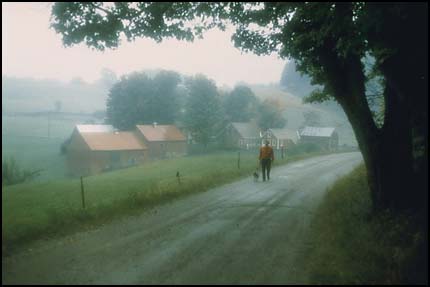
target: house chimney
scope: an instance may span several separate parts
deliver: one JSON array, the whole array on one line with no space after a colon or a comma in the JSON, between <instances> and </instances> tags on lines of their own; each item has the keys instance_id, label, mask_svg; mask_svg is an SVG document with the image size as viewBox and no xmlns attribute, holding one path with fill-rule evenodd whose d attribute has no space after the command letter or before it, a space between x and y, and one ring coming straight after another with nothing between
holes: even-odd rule
<instances>
[{"instance_id":1,"label":"house chimney","mask_svg":"<svg viewBox=\"0 0 430 287\"><path fill-rule=\"evenodd\" d=\"M153 122L153 127L156 128L157 124L157 122Z\"/></svg>"}]
</instances>

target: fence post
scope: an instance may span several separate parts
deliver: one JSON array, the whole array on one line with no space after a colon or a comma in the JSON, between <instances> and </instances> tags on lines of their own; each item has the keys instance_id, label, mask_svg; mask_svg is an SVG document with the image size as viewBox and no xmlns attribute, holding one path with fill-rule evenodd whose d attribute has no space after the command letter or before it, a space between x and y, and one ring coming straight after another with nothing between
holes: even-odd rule
<instances>
[{"instance_id":1,"label":"fence post","mask_svg":"<svg viewBox=\"0 0 430 287\"><path fill-rule=\"evenodd\" d=\"M48 112L48 138L50 138L50 112Z\"/></svg>"},{"instance_id":2,"label":"fence post","mask_svg":"<svg viewBox=\"0 0 430 287\"><path fill-rule=\"evenodd\" d=\"M180 174L178 170L176 175L179 185L181 183L180 180Z\"/></svg>"},{"instance_id":3,"label":"fence post","mask_svg":"<svg viewBox=\"0 0 430 287\"><path fill-rule=\"evenodd\" d=\"M81 175L80 179L81 183L81 191L82 201L83 209L85 209L85 205L84 190L83 182L83 178Z\"/></svg>"},{"instance_id":4,"label":"fence post","mask_svg":"<svg viewBox=\"0 0 430 287\"><path fill-rule=\"evenodd\" d=\"M238 153L238 169L240 169L240 150Z\"/></svg>"}]
</instances>

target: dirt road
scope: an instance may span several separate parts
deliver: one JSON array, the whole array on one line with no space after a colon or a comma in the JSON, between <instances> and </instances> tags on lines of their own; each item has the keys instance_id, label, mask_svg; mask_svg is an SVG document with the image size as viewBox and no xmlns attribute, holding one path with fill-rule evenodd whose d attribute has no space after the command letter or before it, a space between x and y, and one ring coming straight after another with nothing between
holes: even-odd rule
<instances>
[{"instance_id":1,"label":"dirt road","mask_svg":"<svg viewBox=\"0 0 430 287\"><path fill-rule=\"evenodd\" d=\"M304 233L308 227L311 216L326 190L337 178L349 172L362 161L361 154L356 152L316 157L273 169L270 182L254 183L251 177L202 193L189 196L147 211L138 216L119 220L92 231L79 233L66 238L40 242L21 252L2 260L2 284L206 284L283 284L300 283L295 259L300 246L307 243Z\"/></svg>"}]
</instances>

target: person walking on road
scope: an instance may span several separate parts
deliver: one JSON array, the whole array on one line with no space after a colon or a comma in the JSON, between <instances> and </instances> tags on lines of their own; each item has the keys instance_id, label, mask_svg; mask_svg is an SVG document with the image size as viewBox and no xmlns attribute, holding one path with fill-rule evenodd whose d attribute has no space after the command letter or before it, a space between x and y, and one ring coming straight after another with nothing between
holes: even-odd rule
<instances>
[{"instance_id":1,"label":"person walking on road","mask_svg":"<svg viewBox=\"0 0 430 287\"><path fill-rule=\"evenodd\" d=\"M270 145L269 147L269 142L267 139L264 146L260 147L260 152L259 157L260 163L262 167L263 181L265 181L266 179L266 171L267 173L267 180L271 180L270 179L270 173L271 165L274 160L274 154L273 149Z\"/></svg>"}]
</instances>

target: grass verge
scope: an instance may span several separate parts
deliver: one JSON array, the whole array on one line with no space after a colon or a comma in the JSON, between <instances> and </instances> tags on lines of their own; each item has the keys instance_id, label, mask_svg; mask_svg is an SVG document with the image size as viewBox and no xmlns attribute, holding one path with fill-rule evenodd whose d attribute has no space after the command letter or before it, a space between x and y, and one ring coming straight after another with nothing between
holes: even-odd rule
<instances>
[{"instance_id":1,"label":"grass verge","mask_svg":"<svg viewBox=\"0 0 430 287\"><path fill-rule=\"evenodd\" d=\"M405 214L397 215L393 214L388 211L382 211L375 216L370 213L371 208L370 193L367 185L366 174L364 166L359 166L350 175L338 180L327 193L312 222L308 237L313 244L304 251L304 255L298 259L298 266L304 266L306 284L427 284L428 248L428 234L417 225L415 216Z\"/></svg>"},{"instance_id":2,"label":"grass verge","mask_svg":"<svg viewBox=\"0 0 430 287\"><path fill-rule=\"evenodd\" d=\"M140 166L84 178L85 211L82 207L80 184L80 179L67 179L42 183L26 183L2 188L2 246L3 254L11 254L14 250L30 243L35 240L68 234L76 231L89 229L118 217L138 213L146 209L184 195L205 191L216 186L231 182L241 177L250 176L257 165L256 153L243 151L240 158L240 170L237 165L238 152L221 152L208 155L192 156L153 162ZM275 166L318 155L324 153L312 153L290 156L275 161ZM179 184L176 177L177 170L181 176L181 183Z\"/></svg>"}]
</instances>

